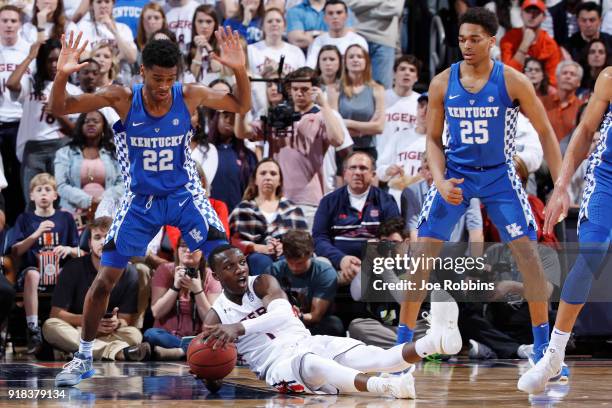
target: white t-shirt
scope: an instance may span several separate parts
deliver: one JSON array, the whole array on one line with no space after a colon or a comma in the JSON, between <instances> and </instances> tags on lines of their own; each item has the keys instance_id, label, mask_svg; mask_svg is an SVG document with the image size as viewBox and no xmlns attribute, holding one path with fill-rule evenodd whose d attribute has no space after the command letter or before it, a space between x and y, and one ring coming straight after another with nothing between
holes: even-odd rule
<instances>
[{"instance_id":1,"label":"white t-shirt","mask_svg":"<svg viewBox=\"0 0 612 408\"><path fill-rule=\"evenodd\" d=\"M33 87L34 82L33 77L28 76L26 86L21 89L18 99L23 105L23 115L18 130L16 146L16 153L19 160L23 161L23 153L25 145L28 141L35 141L54 140L63 137L63 133L60 130L61 126L58 120L48 113L44 112L52 85L52 80L47 82L40 98L36 98L34 94ZM82 94L81 89L72 84L67 83L66 88L67 94L76 95ZM68 116L72 119L76 119L78 114Z\"/></svg>"},{"instance_id":2,"label":"white t-shirt","mask_svg":"<svg viewBox=\"0 0 612 408\"><path fill-rule=\"evenodd\" d=\"M210 143L208 145L208 151L202 146L196 146L196 148L191 151L191 156L194 161L203 169L207 181L209 186L212 185L215 176L218 168L219 159L218 158L218 152L214 144Z\"/></svg>"},{"instance_id":3,"label":"white t-shirt","mask_svg":"<svg viewBox=\"0 0 612 408\"><path fill-rule=\"evenodd\" d=\"M31 43L36 41L38 33L36 26L28 22L23 25L21 31L21 35L26 42ZM77 25L70 21L67 21L64 27L65 29L65 33L68 34L72 31L75 31L75 37L78 33ZM46 38L50 37L54 24L48 21L45 25L45 30Z\"/></svg>"},{"instance_id":4,"label":"white t-shirt","mask_svg":"<svg viewBox=\"0 0 612 408\"><path fill-rule=\"evenodd\" d=\"M65 14L68 19L72 19L73 16L79 6L81 2L81 0L63 0ZM89 15L89 13L85 13L84 17Z\"/></svg>"},{"instance_id":5,"label":"white t-shirt","mask_svg":"<svg viewBox=\"0 0 612 408\"><path fill-rule=\"evenodd\" d=\"M20 37L19 37L15 45L7 47L0 45L0 79L1 83L0 94L0 122L6 123L19 121L22 115L22 103L11 99L10 92L6 86L6 82L12 73L21 62L25 60L29 52L30 44ZM25 74L20 81L22 89L28 85L28 75L32 74L35 66L35 62L33 60Z\"/></svg>"},{"instance_id":6,"label":"white t-shirt","mask_svg":"<svg viewBox=\"0 0 612 408\"><path fill-rule=\"evenodd\" d=\"M362 211L365 205L369 192L369 187L364 193L360 194L354 194L348 187L349 200L352 208L356 209L360 212Z\"/></svg>"},{"instance_id":7,"label":"white t-shirt","mask_svg":"<svg viewBox=\"0 0 612 408\"><path fill-rule=\"evenodd\" d=\"M283 54L285 57L283 69L283 77L297 69L305 66L305 58L301 49L293 45L283 41L281 48L273 48L266 45L265 41L260 41L253 44L248 45L247 49L248 51L249 64L252 71L256 76L261 77L263 70L266 58L275 61L277 64Z\"/></svg>"},{"instance_id":8,"label":"white t-shirt","mask_svg":"<svg viewBox=\"0 0 612 408\"><path fill-rule=\"evenodd\" d=\"M196 1L192 0L185 5L180 7L172 7L167 10L166 17L168 27L175 35L181 51L185 56L188 52L187 45L191 42L192 28L192 20L196 9L199 5Z\"/></svg>"},{"instance_id":9,"label":"white t-shirt","mask_svg":"<svg viewBox=\"0 0 612 408\"><path fill-rule=\"evenodd\" d=\"M83 32L83 39L87 39L89 42L86 50L92 50L98 43L110 43L118 53L119 51L115 37L105 24L97 23L90 21L80 21L77 26L79 30ZM136 47L131 29L126 24L115 22L118 32L118 36L125 40L130 46L136 49ZM118 57L122 59L122 54Z\"/></svg>"},{"instance_id":10,"label":"white t-shirt","mask_svg":"<svg viewBox=\"0 0 612 408\"><path fill-rule=\"evenodd\" d=\"M346 35L338 38L333 38L327 33L322 34L315 38L311 45L309 46L307 54L306 65L314 69L316 66L320 49L325 45L335 45L343 56L348 47L354 44L359 44L368 52L368 46L365 38L349 30Z\"/></svg>"}]
</instances>

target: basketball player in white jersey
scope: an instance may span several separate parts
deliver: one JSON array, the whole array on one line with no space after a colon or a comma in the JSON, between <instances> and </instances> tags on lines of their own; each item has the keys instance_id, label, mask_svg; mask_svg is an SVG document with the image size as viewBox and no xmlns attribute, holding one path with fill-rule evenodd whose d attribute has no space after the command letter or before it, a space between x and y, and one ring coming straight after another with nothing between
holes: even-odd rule
<instances>
[{"instance_id":1,"label":"basketball player in white jersey","mask_svg":"<svg viewBox=\"0 0 612 408\"><path fill-rule=\"evenodd\" d=\"M209 256L209 264L212 269L214 278L220 281L223 291L205 318L203 333L214 343L212 348L219 348L230 342L235 342L239 355L258 376L281 393L302 393L332 394L356 392L367 392L399 398L416 398L412 370L398 376L367 376L368 372L398 372L410 368L412 364L421 360L415 349L415 344L407 343L386 350L365 344L352 338L316 335L312 336L295 314L291 305L276 279L270 275L250 276L245 255L238 249L229 245L223 245L214 249ZM441 343L444 337L458 335L446 323L434 318L429 333L421 341Z\"/></svg>"}]
</instances>

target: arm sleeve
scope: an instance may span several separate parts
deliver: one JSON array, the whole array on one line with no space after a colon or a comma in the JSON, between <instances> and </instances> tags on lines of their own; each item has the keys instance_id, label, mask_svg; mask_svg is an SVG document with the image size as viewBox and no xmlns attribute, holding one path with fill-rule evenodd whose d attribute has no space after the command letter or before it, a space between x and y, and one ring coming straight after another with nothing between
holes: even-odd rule
<instances>
[{"instance_id":1,"label":"arm sleeve","mask_svg":"<svg viewBox=\"0 0 612 408\"><path fill-rule=\"evenodd\" d=\"M292 306L287 299L273 299L267 306L267 313L264 314L252 319L248 319L241 322L245 330L245 335L256 333L264 333L274 331L283 327L294 316Z\"/></svg>"},{"instance_id":2,"label":"arm sleeve","mask_svg":"<svg viewBox=\"0 0 612 408\"><path fill-rule=\"evenodd\" d=\"M335 297L337 289L337 273L331 266L327 265L323 265L320 269L318 276L314 279L315 285L312 289L312 297L326 300L333 301Z\"/></svg>"}]
</instances>

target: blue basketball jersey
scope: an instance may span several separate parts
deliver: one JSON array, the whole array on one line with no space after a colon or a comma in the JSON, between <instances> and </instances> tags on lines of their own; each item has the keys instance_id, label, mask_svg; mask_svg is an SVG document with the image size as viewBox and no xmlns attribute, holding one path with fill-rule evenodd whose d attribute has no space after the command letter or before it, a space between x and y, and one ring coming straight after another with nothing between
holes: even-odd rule
<instances>
[{"instance_id":1,"label":"blue basketball jersey","mask_svg":"<svg viewBox=\"0 0 612 408\"><path fill-rule=\"evenodd\" d=\"M172 105L168 113L160 117L151 116L145 109L142 96L143 84L135 84L132 89L133 93L131 106L125 122L117 121L114 126L117 155L128 191L136 194L164 196L170 193L192 181L195 169L191 160L189 144L192 136L191 117L183 99L182 85L176 81L172 88Z\"/></svg>"},{"instance_id":2,"label":"blue basketball jersey","mask_svg":"<svg viewBox=\"0 0 612 408\"><path fill-rule=\"evenodd\" d=\"M447 160L455 164L473 167L492 167L507 163L511 164L515 148L514 142L518 107L513 104L507 92L504 79L504 66L501 62L495 61L489 80L483 88L477 93L467 92L460 81L460 62L451 65L450 77L445 98L445 117L447 124Z\"/></svg>"}]
</instances>

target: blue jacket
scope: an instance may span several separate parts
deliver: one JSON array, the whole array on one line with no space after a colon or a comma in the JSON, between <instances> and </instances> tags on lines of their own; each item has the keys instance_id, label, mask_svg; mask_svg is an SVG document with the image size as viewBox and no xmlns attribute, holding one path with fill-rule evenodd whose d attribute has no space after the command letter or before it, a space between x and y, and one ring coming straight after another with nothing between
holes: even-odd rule
<instances>
[{"instance_id":1,"label":"blue jacket","mask_svg":"<svg viewBox=\"0 0 612 408\"><path fill-rule=\"evenodd\" d=\"M377 238L379 224L388 219L401 216L396 203L392 196L376 187L371 186L362 213L351 207L347 185L323 197L316 212L313 225L313 236L315 243L316 255L328 258L336 269L339 269L342 258L347 255L361 257L364 244L370 239Z\"/></svg>"}]
</instances>

